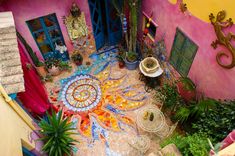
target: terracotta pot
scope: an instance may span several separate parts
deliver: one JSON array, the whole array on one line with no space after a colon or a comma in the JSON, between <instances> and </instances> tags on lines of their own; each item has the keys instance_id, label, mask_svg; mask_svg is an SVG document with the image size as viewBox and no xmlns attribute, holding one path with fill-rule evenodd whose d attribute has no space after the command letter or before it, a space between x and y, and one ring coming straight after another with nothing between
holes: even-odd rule
<instances>
[{"instance_id":1,"label":"terracotta pot","mask_svg":"<svg viewBox=\"0 0 235 156\"><path fill-rule=\"evenodd\" d=\"M78 66L82 65L82 61L75 61L74 63Z\"/></svg>"},{"instance_id":2,"label":"terracotta pot","mask_svg":"<svg viewBox=\"0 0 235 156\"><path fill-rule=\"evenodd\" d=\"M52 76L56 76L60 74L61 72L59 69L59 67L53 66L51 67L53 68L48 69L48 71Z\"/></svg>"},{"instance_id":3,"label":"terracotta pot","mask_svg":"<svg viewBox=\"0 0 235 156\"><path fill-rule=\"evenodd\" d=\"M192 90L191 92L191 90L187 90L184 88L184 84L182 82L178 82L177 84L177 88L178 92L183 99L188 102L194 99L195 99L196 95L196 90Z\"/></svg>"},{"instance_id":4,"label":"terracotta pot","mask_svg":"<svg viewBox=\"0 0 235 156\"><path fill-rule=\"evenodd\" d=\"M125 67L125 62L119 61L119 68L121 69Z\"/></svg>"},{"instance_id":5,"label":"terracotta pot","mask_svg":"<svg viewBox=\"0 0 235 156\"><path fill-rule=\"evenodd\" d=\"M47 72L44 66L39 66L41 67L36 67L36 70L38 74L42 77L46 77L47 73Z\"/></svg>"}]
</instances>

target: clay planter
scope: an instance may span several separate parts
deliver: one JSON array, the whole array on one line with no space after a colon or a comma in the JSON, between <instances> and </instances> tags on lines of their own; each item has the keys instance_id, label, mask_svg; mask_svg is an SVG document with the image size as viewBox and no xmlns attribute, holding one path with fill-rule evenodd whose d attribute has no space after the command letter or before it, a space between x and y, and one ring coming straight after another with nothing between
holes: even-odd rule
<instances>
[{"instance_id":1,"label":"clay planter","mask_svg":"<svg viewBox=\"0 0 235 156\"><path fill-rule=\"evenodd\" d=\"M153 57L147 57L142 61L141 62L141 66L143 70L145 73L150 74L154 73L158 70L160 66L158 62L158 60Z\"/></svg>"},{"instance_id":2,"label":"clay planter","mask_svg":"<svg viewBox=\"0 0 235 156\"><path fill-rule=\"evenodd\" d=\"M36 67L36 70L38 74L42 77L46 77L47 73L47 72L44 66L38 66L40 67Z\"/></svg>"},{"instance_id":3,"label":"clay planter","mask_svg":"<svg viewBox=\"0 0 235 156\"><path fill-rule=\"evenodd\" d=\"M82 62L84 61L74 61L74 63L78 66L82 65Z\"/></svg>"},{"instance_id":4,"label":"clay planter","mask_svg":"<svg viewBox=\"0 0 235 156\"><path fill-rule=\"evenodd\" d=\"M125 62L121 61L119 61L118 64L120 69L123 69L125 66Z\"/></svg>"},{"instance_id":5,"label":"clay planter","mask_svg":"<svg viewBox=\"0 0 235 156\"><path fill-rule=\"evenodd\" d=\"M185 89L184 84L182 82L178 82L177 85L177 90L180 95L184 100L188 102L194 99L195 99L196 95L196 90L189 90Z\"/></svg>"},{"instance_id":6,"label":"clay planter","mask_svg":"<svg viewBox=\"0 0 235 156\"><path fill-rule=\"evenodd\" d=\"M48 71L52 76L56 76L60 74L61 72L59 68L60 67L52 66L52 68L48 69Z\"/></svg>"}]
</instances>

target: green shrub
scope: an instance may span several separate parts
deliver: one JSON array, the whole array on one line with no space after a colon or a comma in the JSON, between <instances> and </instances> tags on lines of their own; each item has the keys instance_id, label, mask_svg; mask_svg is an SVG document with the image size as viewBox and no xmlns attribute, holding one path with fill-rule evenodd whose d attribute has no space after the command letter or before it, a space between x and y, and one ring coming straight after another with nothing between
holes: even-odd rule
<instances>
[{"instance_id":1,"label":"green shrub","mask_svg":"<svg viewBox=\"0 0 235 156\"><path fill-rule=\"evenodd\" d=\"M214 109L209 109L206 113L202 113L198 120L194 123L193 124L192 128L197 131L202 132L213 138L214 143L222 141L228 134L230 132L235 128L235 102L233 101L230 102L222 103L218 103L216 108Z\"/></svg>"},{"instance_id":2,"label":"green shrub","mask_svg":"<svg viewBox=\"0 0 235 156\"><path fill-rule=\"evenodd\" d=\"M161 142L161 147L163 147L167 145L172 143L175 144L182 154L182 155L187 156L207 156L209 152L210 148L209 144L208 143L206 135L197 133L196 133L192 135L183 136L176 134L171 137L167 139L162 143Z\"/></svg>"},{"instance_id":3,"label":"green shrub","mask_svg":"<svg viewBox=\"0 0 235 156\"><path fill-rule=\"evenodd\" d=\"M159 96L155 98L160 98L160 99L163 103L163 109L169 108L169 110L170 108L173 112L177 106L178 107L181 104L182 100L180 96L177 91L177 87L174 85L172 85L165 83L161 88L156 91L159 92L160 96Z\"/></svg>"}]
</instances>

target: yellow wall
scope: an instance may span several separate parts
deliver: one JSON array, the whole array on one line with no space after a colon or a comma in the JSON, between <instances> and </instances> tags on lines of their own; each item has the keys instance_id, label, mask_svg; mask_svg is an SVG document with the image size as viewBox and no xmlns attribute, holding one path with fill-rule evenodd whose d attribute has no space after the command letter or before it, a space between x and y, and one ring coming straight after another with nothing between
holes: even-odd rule
<instances>
[{"instance_id":1,"label":"yellow wall","mask_svg":"<svg viewBox=\"0 0 235 156\"><path fill-rule=\"evenodd\" d=\"M26 148L31 148L31 149L35 147L34 142L32 143L29 142L29 136L31 131L32 133L32 130L19 116L12 108L8 103L7 104L1 95L0 96L0 155L5 156L22 156L22 142L26 143L25 144L24 146L29 146Z\"/></svg>"},{"instance_id":2,"label":"yellow wall","mask_svg":"<svg viewBox=\"0 0 235 156\"><path fill-rule=\"evenodd\" d=\"M187 4L187 7L190 13L193 15L206 22L209 22L209 17L208 17L210 13L218 14L216 13L222 10L225 10L227 13L227 18L230 17L235 20L235 12L234 14L235 6L235 1L233 0L183 0L183 2ZM178 0L169 0L172 4L176 4L176 1Z\"/></svg>"}]
</instances>

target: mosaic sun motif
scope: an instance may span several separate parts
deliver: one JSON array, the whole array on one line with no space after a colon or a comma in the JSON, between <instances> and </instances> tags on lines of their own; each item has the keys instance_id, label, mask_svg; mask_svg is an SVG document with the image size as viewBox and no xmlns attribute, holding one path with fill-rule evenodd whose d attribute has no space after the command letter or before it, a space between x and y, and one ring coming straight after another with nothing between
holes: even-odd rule
<instances>
[{"instance_id":1,"label":"mosaic sun motif","mask_svg":"<svg viewBox=\"0 0 235 156\"><path fill-rule=\"evenodd\" d=\"M72 117L71 119L80 134L86 138L97 138L97 123L104 130L108 130L116 132L123 131L123 125L135 128L135 122L129 115L129 111L137 109L145 104L148 96L144 89L144 85L138 81L134 81L133 77L127 73L127 70L120 70L115 62L116 56L110 52L108 55L101 55L89 66L79 66L74 75L68 78L61 80L54 89L51 90L51 100L59 109L63 109L64 115ZM98 137L101 138L106 135L100 133Z\"/></svg>"},{"instance_id":2,"label":"mosaic sun motif","mask_svg":"<svg viewBox=\"0 0 235 156\"><path fill-rule=\"evenodd\" d=\"M79 76L74 76L71 80L67 82L65 86L62 90L62 100L65 106L69 109L76 112L82 112L87 111L91 109L96 106L100 102L101 98L101 91L100 84L99 80L94 77L90 75L77 75Z\"/></svg>"}]
</instances>

